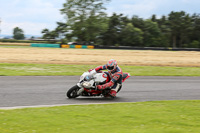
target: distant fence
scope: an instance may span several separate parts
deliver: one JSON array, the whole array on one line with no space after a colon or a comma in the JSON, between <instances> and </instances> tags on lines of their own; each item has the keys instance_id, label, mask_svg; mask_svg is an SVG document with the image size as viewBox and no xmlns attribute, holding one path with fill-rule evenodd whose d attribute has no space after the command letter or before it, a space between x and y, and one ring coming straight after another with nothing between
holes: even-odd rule
<instances>
[{"instance_id":1,"label":"distant fence","mask_svg":"<svg viewBox=\"0 0 200 133\"><path fill-rule=\"evenodd\" d=\"M113 49L128 50L154 50L169 51L200 51L200 48L175 48L167 47L169 48L161 47L138 47L124 46L107 46L99 45L95 45L95 49Z\"/></svg>"},{"instance_id":2,"label":"distant fence","mask_svg":"<svg viewBox=\"0 0 200 133\"><path fill-rule=\"evenodd\" d=\"M40 43L42 44L37 43L33 43L32 42L31 47L47 47L56 48L60 48L60 44L46 44Z\"/></svg>"},{"instance_id":3,"label":"distant fence","mask_svg":"<svg viewBox=\"0 0 200 133\"><path fill-rule=\"evenodd\" d=\"M85 49L112 49L129 50L153 50L170 51L200 51L200 48L175 48L167 47L169 48L165 47L139 47L123 46L110 46L96 45L92 46L94 45L76 45L60 44L53 44L37 43L8 43L0 42L0 45L15 46L25 46L38 47L42 47L59 48L68 48Z\"/></svg>"},{"instance_id":4,"label":"distant fence","mask_svg":"<svg viewBox=\"0 0 200 133\"><path fill-rule=\"evenodd\" d=\"M43 47L58 48L69 48L84 49L94 49L94 46L90 45L74 45L60 44L42 44L34 43L30 45L32 46L30 47Z\"/></svg>"},{"instance_id":5,"label":"distant fence","mask_svg":"<svg viewBox=\"0 0 200 133\"><path fill-rule=\"evenodd\" d=\"M72 48L85 49L94 49L94 46L92 45L71 45L63 44L62 43L61 48Z\"/></svg>"}]
</instances>

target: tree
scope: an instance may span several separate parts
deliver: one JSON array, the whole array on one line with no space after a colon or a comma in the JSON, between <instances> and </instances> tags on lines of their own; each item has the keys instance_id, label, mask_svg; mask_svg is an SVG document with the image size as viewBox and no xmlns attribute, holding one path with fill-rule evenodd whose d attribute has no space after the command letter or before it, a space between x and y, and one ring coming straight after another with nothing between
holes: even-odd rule
<instances>
[{"instance_id":1,"label":"tree","mask_svg":"<svg viewBox=\"0 0 200 133\"><path fill-rule=\"evenodd\" d=\"M154 13L151 18L151 19L153 22L157 22L156 15Z\"/></svg>"},{"instance_id":2,"label":"tree","mask_svg":"<svg viewBox=\"0 0 200 133\"><path fill-rule=\"evenodd\" d=\"M180 36L179 43L179 47L183 47L183 44L187 44L191 42L191 39L190 38L192 34L192 32L194 28L193 26L191 16L190 18L189 14L185 14L184 18L183 16L183 22L179 25L181 25Z\"/></svg>"},{"instance_id":3,"label":"tree","mask_svg":"<svg viewBox=\"0 0 200 133\"><path fill-rule=\"evenodd\" d=\"M127 20L128 18L123 16L123 14L116 15L118 14L115 13L109 18L108 23L108 27L106 31L106 32L103 33L103 38L102 36L103 42L103 44L106 45L118 45L122 43L121 33L123 28L125 28L128 22Z\"/></svg>"},{"instance_id":4,"label":"tree","mask_svg":"<svg viewBox=\"0 0 200 133\"><path fill-rule=\"evenodd\" d=\"M58 33L58 37L61 39L64 38L67 30L66 28L67 26L65 23L61 22L57 22L57 26L58 25L56 29L54 30Z\"/></svg>"},{"instance_id":5,"label":"tree","mask_svg":"<svg viewBox=\"0 0 200 133\"><path fill-rule=\"evenodd\" d=\"M56 30L50 31L48 30L50 29L43 29L42 31L43 37L41 38L46 39L49 41L54 42L55 42L55 40L58 36L58 32L54 31Z\"/></svg>"},{"instance_id":6,"label":"tree","mask_svg":"<svg viewBox=\"0 0 200 133\"><path fill-rule=\"evenodd\" d=\"M13 37L14 39L21 40L25 38L24 35L24 34L23 30L18 27L16 27L15 29L14 27L13 33Z\"/></svg>"},{"instance_id":7,"label":"tree","mask_svg":"<svg viewBox=\"0 0 200 133\"><path fill-rule=\"evenodd\" d=\"M131 19L131 23L136 27L142 29L143 29L144 25L144 20L143 19L138 17L139 16L133 16Z\"/></svg>"},{"instance_id":8,"label":"tree","mask_svg":"<svg viewBox=\"0 0 200 133\"><path fill-rule=\"evenodd\" d=\"M144 46L152 47L161 45L162 41L161 43L161 37L160 39L161 35L161 32L159 27L158 26L157 22L152 22L151 20L148 20L144 21L144 26L142 30L143 30L144 34Z\"/></svg>"},{"instance_id":9,"label":"tree","mask_svg":"<svg viewBox=\"0 0 200 133\"><path fill-rule=\"evenodd\" d=\"M171 31L172 38L173 48L177 47L177 41L179 34L180 36L181 25L180 25L183 21L182 19L185 14L186 13L182 11L180 12L174 12L172 11L169 15L169 20Z\"/></svg>"},{"instance_id":10,"label":"tree","mask_svg":"<svg viewBox=\"0 0 200 133\"><path fill-rule=\"evenodd\" d=\"M143 40L143 35L142 37L143 33L142 30L133 26L132 23L128 23L124 29L122 31L121 35L122 41L122 45L136 46L140 46L142 44Z\"/></svg>"},{"instance_id":11,"label":"tree","mask_svg":"<svg viewBox=\"0 0 200 133\"><path fill-rule=\"evenodd\" d=\"M190 38L192 39L190 40L196 40L200 42L200 35L199 37L200 33L200 14L194 14L192 15L192 19L193 29L192 34Z\"/></svg>"},{"instance_id":12,"label":"tree","mask_svg":"<svg viewBox=\"0 0 200 133\"><path fill-rule=\"evenodd\" d=\"M125 45L145 47L183 47L199 47L200 38L199 33L200 35L200 15L194 14L192 17L188 14L183 11L179 12L172 12L167 16L163 16L158 19L156 15L153 15L148 19L139 18L138 16L134 16L130 19L122 14L117 15L116 13L109 17L107 15L104 11L105 9L105 3L112 0L67 0L63 5L63 9L60 10L64 16L66 21L64 22L57 22L58 27L54 30L50 32L47 28L43 30L43 37L48 39L52 39L57 37L64 40L71 40L81 42L93 42L98 45L100 44L113 46L114 45Z\"/></svg>"},{"instance_id":13,"label":"tree","mask_svg":"<svg viewBox=\"0 0 200 133\"><path fill-rule=\"evenodd\" d=\"M61 22L57 22L57 26L58 25L56 29L55 30L56 34L57 32L58 37L61 41L62 44L68 43L67 42L66 36L67 32L67 28L65 27L67 27L66 23Z\"/></svg>"},{"instance_id":14,"label":"tree","mask_svg":"<svg viewBox=\"0 0 200 133\"><path fill-rule=\"evenodd\" d=\"M193 28L194 23L193 25L192 21L192 17L190 17L190 15L185 13L184 11L178 12L174 12L172 11L169 15L169 20L171 31L173 46L174 47L182 47L184 43L189 43L193 40L190 40L194 26Z\"/></svg>"},{"instance_id":15,"label":"tree","mask_svg":"<svg viewBox=\"0 0 200 133\"><path fill-rule=\"evenodd\" d=\"M158 22L158 27L160 28L161 32L161 45L159 46L166 47L170 47L170 43L171 31L170 27L169 22L167 19L167 17L163 15L160 19L156 19L157 24Z\"/></svg>"},{"instance_id":16,"label":"tree","mask_svg":"<svg viewBox=\"0 0 200 133\"><path fill-rule=\"evenodd\" d=\"M106 8L102 5L106 2L111 1L109 0L68 0L67 2L63 4L64 8L62 9L61 10L61 14L64 14L66 19L67 31L68 32L66 35L67 38L77 37L77 40L80 41L95 41L97 36L100 34L101 30L101 29L105 29L106 15L103 11Z\"/></svg>"}]
</instances>

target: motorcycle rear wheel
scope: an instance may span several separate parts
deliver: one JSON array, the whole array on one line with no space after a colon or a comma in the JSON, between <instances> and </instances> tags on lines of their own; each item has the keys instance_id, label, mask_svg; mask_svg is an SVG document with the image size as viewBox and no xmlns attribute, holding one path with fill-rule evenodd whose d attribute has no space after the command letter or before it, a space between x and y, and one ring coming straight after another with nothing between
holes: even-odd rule
<instances>
[{"instance_id":1,"label":"motorcycle rear wheel","mask_svg":"<svg viewBox=\"0 0 200 133\"><path fill-rule=\"evenodd\" d=\"M66 96L69 98L75 98L79 96L77 93L80 88L76 85L74 86L67 91Z\"/></svg>"}]
</instances>

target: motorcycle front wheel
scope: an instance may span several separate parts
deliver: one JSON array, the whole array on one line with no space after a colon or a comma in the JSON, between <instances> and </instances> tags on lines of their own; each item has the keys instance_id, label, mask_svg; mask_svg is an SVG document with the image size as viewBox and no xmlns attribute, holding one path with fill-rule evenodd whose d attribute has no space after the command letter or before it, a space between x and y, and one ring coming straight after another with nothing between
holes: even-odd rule
<instances>
[{"instance_id":1,"label":"motorcycle front wheel","mask_svg":"<svg viewBox=\"0 0 200 133\"><path fill-rule=\"evenodd\" d=\"M68 98L75 98L79 96L77 93L80 88L76 85L74 86L68 90L66 94Z\"/></svg>"}]
</instances>

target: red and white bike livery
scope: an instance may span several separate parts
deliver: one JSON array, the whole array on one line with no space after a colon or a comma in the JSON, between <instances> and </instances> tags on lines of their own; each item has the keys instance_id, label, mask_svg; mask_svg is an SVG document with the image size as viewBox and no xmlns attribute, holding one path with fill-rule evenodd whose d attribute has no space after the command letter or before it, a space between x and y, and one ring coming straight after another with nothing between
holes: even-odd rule
<instances>
[{"instance_id":1,"label":"red and white bike livery","mask_svg":"<svg viewBox=\"0 0 200 133\"><path fill-rule=\"evenodd\" d=\"M94 74L92 74L89 72L85 72L81 75L80 80L75 86L74 86L69 89L66 94L68 98L75 98L79 96L101 96L108 97L110 93L111 88L110 88L103 90L98 90L96 86L99 85L101 85L109 82L110 81L110 77L108 72L102 72ZM128 78L131 76L127 73L123 73L123 77L122 82L123 82ZM121 89L121 88L117 91L119 92Z\"/></svg>"}]
</instances>

